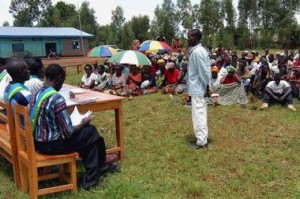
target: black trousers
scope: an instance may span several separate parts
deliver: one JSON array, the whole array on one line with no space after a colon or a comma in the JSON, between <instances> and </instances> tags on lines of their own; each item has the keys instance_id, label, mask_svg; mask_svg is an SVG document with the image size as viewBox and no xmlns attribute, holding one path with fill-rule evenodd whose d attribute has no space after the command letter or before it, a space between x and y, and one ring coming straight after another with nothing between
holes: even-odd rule
<instances>
[{"instance_id":1,"label":"black trousers","mask_svg":"<svg viewBox=\"0 0 300 199\"><path fill-rule=\"evenodd\" d=\"M83 187L88 187L97 184L100 176L100 170L105 163L106 154L105 147L105 143L103 138L99 134L97 130L93 125L88 125L90 126L85 127L78 132L75 132L69 139L50 142L35 142L35 147L38 152L43 154L56 155L68 153L73 152L78 152L81 158L84 165L86 171L85 176L83 182Z\"/></svg>"},{"instance_id":2,"label":"black trousers","mask_svg":"<svg viewBox=\"0 0 300 199\"><path fill-rule=\"evenodd\" d=\"M263 97L263 102L265 103L269 103L273 104L275 103L279 103L283 105L288 104L293 104L293 102L292 93L291 93L288 95L286 97L282 102L279 101L274 99L269 93L265 92L264 96ZM272 93L276 96L279 97L283 96L285 92L283 92L283 94Z\"/></svg>"}]
</instances>

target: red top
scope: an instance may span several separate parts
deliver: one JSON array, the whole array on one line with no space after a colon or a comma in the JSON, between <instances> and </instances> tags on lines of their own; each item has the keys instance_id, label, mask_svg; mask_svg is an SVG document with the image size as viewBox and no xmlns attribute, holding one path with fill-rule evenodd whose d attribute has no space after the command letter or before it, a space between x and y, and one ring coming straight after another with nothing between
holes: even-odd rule
<instances>
[{"instance_id":1,"label":"red top","mask_svg":"<svg viewBox=\"0 0 300 199\"><path fill-rule=\"evenodd\" d=\"M151 73L155 76L156 76L156 69L155 65L152 65L149 69Z\"/></svg>"},{"instance_id":2,"label":"red top","mask_svg":"<svg viewBox=\"0 0 300 199\"><path fill-rule=\"evenodd\" d=\"M168 84L173 84L177 83L180 71L178 69L174 69L174 72L172 73L168 70L170 69L166 70L164 75Z\"/></svg>"},{"instance_id":3,"label":"red top","mask_svg":"<svg viewBox=\"0 0 300 199\"><path fill-rule=\"evenodd\" d=\"M237 75L234 75L230 78L227 74L223 82L221 83L224 84L229 84L237 82L239 82L236 76Z\"/></svg>"},{"instance_id":4,"label":"red top","mask_svg":"<svg viewBox=\"0 0 300 199\"><path fill-rule=\"evenodd\" d=\"M129 76L133 79L138 82L141 82L142 81L142 77L141 73L136 73L138 74L133 75L133 73L129 73L131 74ZM131 80L129 80L129 83L128 88L131 89L136 89L137 84Z\"/></svg>"}]
</instances>

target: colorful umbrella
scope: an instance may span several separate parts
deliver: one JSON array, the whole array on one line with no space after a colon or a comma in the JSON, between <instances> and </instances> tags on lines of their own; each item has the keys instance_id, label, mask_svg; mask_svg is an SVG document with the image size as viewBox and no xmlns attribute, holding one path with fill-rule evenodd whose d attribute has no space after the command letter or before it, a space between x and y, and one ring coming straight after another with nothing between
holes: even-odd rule
<instances>
[{"instance_id":1,"label":"colorful umbrella","mask_svg":"<svg viewBox=\"0 0 300 199\"><path fill-rule=\"evenodd\" d=\"M140 45L139 50L141 52L157 52L161 50L171 50L171 47L166 43L162 41L148 40L146 41L145 41Z\"/></svg>"},{"instance_id":2,"label":"colorful umbrella","mask_svg":"<svg viewBox=\"0 0 300 199\"><path fill-rule=\"evenodd\" d=\"M111 63L128 64L132 64L137 66L146 65L151 65L151 63L149 59L143 54L141 52L130 50L125 50L127 51L123 51L119 52L113 56L107 61Z\"/></svg>"},{"instance_id":3,"label":"colorful umbrella","mask_svg":"<svg viewBox=\"0 0 300 199\"><path fill-rule=\"evenodd\" d=\"M110 57L117 53L118 52L114 49L110 47L103 45L99 46L93 48L87 53L87 57Z\"/></svg>"}]
</instances>

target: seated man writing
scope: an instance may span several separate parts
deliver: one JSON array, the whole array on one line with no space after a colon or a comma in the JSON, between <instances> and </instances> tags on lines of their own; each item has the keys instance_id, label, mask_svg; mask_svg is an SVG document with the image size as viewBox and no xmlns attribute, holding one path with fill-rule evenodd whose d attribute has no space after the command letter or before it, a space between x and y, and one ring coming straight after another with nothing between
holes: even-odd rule
<instances>
[{"instance_id":1,"label":"seated man writing","mask_svg":"<svg viewBox=\"0 0 300 199\"><path fill-rule=\"evenodd\" d=\"M96 128L90 124L92 118L90 116L82 120L80 124L76 126L73 126L67 108L65 100L57 91L61 89L65 79L66 73L60 65L56 64L51 64L46 68L45 73L46 79L42 88L35 94L33 96L30 102L30 117L34 134L36 151L45 154L63 154L73 152L78 152L81 158L86 171L83 181L83 189L89 189L97 185L101 176L101 168L104 166L106 158L105 143L103 138L99 134Z\"/></svg>"},{"instance_id":2,"label":"seated man writing","mask_svg":"<svg viewBox=\"0 0 300 199\"><path fill-rule=\"evenodd\" d=\"M296 110L293 105L292 92L291 85L290 87L289 83L284 80L281 80L281 73L276 73L274 77L274 80L269 82L266 87L265 89L265 93L263 98L263 102L264 102L261 108L261 109L265 109L268 108L269 104L272 103L279 103L283 105L287 104L287 108L293 111L297 111Z\"/></svg>"}]
</instances>

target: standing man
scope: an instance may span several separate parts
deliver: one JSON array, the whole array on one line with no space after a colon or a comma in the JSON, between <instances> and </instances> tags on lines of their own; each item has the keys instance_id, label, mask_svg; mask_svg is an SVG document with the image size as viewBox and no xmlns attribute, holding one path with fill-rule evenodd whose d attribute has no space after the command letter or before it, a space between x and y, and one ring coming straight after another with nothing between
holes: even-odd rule
<instances>
[{"instance_id":1,"label":"standing man","mask_svg":"<svg viewBox=\"0 0 300 199\"><path fill-rule=\"evenodd\" d=\"M192 100L192 115L193 127L196 139L196 140L193 144L193 148L196 149L206 148L208 145L208 136L207 113L207 103L204 97L207 91L207 87L209 84L211 77L210 65L210 61L208 53L205 49L200 43L202 35L199 29L193 29L188 32L188 42L190 49L189 53L190 53L188 65L188 84L187 82L189 96L191 96Z\"/></svg>"}]
</instances>

